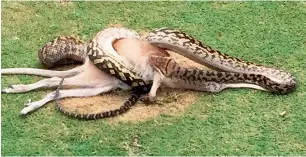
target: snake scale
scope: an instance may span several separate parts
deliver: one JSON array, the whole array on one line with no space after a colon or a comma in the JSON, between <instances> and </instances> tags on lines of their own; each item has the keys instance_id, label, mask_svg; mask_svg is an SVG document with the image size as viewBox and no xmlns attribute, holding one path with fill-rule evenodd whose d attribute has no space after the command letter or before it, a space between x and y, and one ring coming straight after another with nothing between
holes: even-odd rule
<instances>
[{"instance_id":1,"label":"snake scale","mask_svg":"<svg viewBox=\"0 0 306 157\"><path fill-rule=\"evenodd\" d=\"M175 30L166 28L162 28L153 30L146 39L152 44L156 46L174 51L190 59L219 71L208 70L203 70L192 68L184 68L178 65L173 59L164 57L154 56L149 56L149 63L156 68L165 76L174 82L185 85L185 88L203 91L217 92L227 87L222 84L229 83L245 83L256 84L269 91L281 94L291 93L296 88L296 79L290 74L283 71L244 61L230 56L203 44L199 41L179 30ZM97 41L92 40L86 48L85 43L74 40L70 37L66 37L69 42L63 42L67 40L62 37L52 42L55 45L59 41L59 45L52 48L43 48L44 51L39 51L40 60L43 64L48 66L67 58L78 61L83 61L87 54L91 61L100 69L114 76L132 87L134 92L121 108L116 110L95 114L82 114L70 113L66 111L57 103L58 108L64 113L74 117L89 119L103 118L117 115L126 112L137 100L143 92L148 92L151 84L142 80L140 76L128 68L121 62L116 60L113 54L109 54L97 46ZM55 52L60 49L62 53ZM60 56L55 57L51 57L56 54ZM46 57L51 61L45 61ZM65 62L71 61L66 59ZM65 53L70 54L65 56Z\"/></svg>"}]
</instances>

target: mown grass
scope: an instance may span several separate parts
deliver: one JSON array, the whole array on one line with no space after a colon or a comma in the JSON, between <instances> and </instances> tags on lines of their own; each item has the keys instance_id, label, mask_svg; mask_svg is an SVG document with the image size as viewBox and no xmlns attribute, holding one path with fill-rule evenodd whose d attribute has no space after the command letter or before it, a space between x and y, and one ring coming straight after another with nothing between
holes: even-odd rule
<instances>
[{"instance_id":1,"label":"mown grass","mask_svg":"<svg viewBox=\"0 0 306 157\"><path fill-rule=\"evenodd\" d=\"M198 101L194 104L180 117L162 115L156 119L138 123L120 123L116 125L111 125L104 120L92 121L81 121L61 115L55 108L53 103L45 106L24 119L17 116L26 99L39 100L48 92L44 91L38 91L22 94L2 94L1 98L2 120L2 138L1 145L2 155L53 155L144 155L306 155L306 89L305 85L306 51L306 6L304 2L231 2L227 3L209 2L83 2L63 4L56 2L2 2L2 43L1 64L2 68L15 67L32 67L41 68L37 56L37 50L45 43L60 35L76 35L87 41L97 32L105 28L109 25L119 23L125 26L138 31L148 31L154 28L166 26L183 30L207 44L231 55L250 61L281 68L294 74L298 81L298 88L294 93L287 95L275 95L260 91L248 89L237 89L227 90L217 94L203 93ZM18 75L14 76L2 76L1 87L6 87L10 84L32 83L42 78L30 76ZM281 112L286 112L285 116L280 116Z\"/></svg>"}]
</instances>

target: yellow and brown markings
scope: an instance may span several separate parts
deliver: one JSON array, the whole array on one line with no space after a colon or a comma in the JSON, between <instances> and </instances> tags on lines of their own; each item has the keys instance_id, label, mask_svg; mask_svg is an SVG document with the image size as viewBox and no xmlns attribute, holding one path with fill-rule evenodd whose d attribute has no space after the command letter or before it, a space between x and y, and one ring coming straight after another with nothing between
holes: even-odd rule
<instances>
[{"instance_id":1,"label":"yellow and brown markings","mask_svg":"<svg viewBox=\"0 0 306 157\"><path fill-rule=\"evenodd\" d=\"M182 46L185 47L191 47L194 49L196 49L192 52L201 57L204 58L210 57L213 60L217 60L221 62L221 63L231 61L232 63L236 62L234 63L241 62L238 64L242 64L243 63L247 65L255 64L250 62L244 61L238 58L233 57L229 55L223 53L204 44L198 40L197 40L191 36L179 30L174 30L167 28L164 28L160 29L154 30L153 29L152 34L156 34L158 36L170 38L173 40L171 42L175 41L179 41ZM230 64L234 66L236 65L234 64Z\"/></svg>"},{"instance_id":2,"label":"yellow and brown markings","mask_svg":"<svg viewBox=\"0 0 306 157\"><path fill-rule=\"evenodd\" d=\"M127 68L123 68L123 67L119 66L119 63L110 59L106 57L103 57L103 61L100 62L95 64L98 68L107 73L108 73L117 78L128 85L132 86L132 90L142 90L145 92L147 92L151 85L151 83L148 83L143 80L142 79L140 76L138 76L132 71ZM108 67L102 66L106 64L109 65ZM118 67L122 67L120 68Z\"/></svg>"}]
</instances>

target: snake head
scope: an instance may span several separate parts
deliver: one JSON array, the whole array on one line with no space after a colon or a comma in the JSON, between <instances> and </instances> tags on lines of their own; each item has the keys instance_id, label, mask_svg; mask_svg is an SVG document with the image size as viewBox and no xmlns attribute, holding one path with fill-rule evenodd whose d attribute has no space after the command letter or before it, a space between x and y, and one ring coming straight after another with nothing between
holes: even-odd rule
<instances>
[{"instance_id":1,"label":"snake head","mask_svg":"<svg viewBox=\"0 0 306 157\"><path fill-rule=\"evenodd\" d=\"M149 64L153 67L158 71L160 72L165 76L170 76L178 67L177 63L176 62L173 58L167 57L163 57L154 55L150 55L148 59Z\"/></svg>"}]
</instances>

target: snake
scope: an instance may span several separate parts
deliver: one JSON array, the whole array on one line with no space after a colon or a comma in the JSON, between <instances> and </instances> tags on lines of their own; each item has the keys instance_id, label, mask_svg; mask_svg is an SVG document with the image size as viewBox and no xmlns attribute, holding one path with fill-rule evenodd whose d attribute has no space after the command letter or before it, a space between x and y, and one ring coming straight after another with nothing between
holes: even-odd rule
<instances>
[{"instance_id":1,"label":"snake","mask_svg":"<svg viewBox=\"0 0 306 157\"><path fill-rule=\"evenodd\" d=\"M173 59L169 58L154 56L150 56L148 59L150 64L171 80L176 80L176 83L182 83L185 87L196 90L201 90L213 92L218 92L226 88L225 83L247 83L259 85L268 91L280 94L284 94L291 93L296 87L296 78L289 73L278 69L245 61L231 56L221 52L206 45L180 30L168 28L161 28L151 31L150 33L145 39L150 43L158 47L168 49L184 56L196 62L206 66L214 70L204 70L193 68L184 68L178 65ZM97 39L93 38L85 49L82 42L73 42L73 44L63 44L60 48L72 52L65 56L72 58L73 59L77 57L81 62L86 56L89 56L90 60L100 69L112 75L127 84L133 87L137 92L131 95L131 99L129 99L131 103L136 102L142 92L147 92L150 87L151 83L148 83L123 63L115 57L119 55L109 49L113 40L120 38L114 38L108 46L100 48ZM77 114L69 114L75 117L92 119L108 117L120 114L126 111L125 107L121 107L122 109L117 110L112 113L110 112L96 115L92 114L83 115ZM57 52L55 53L61 55L61 57L55 57L57 61L62 61L65 55ZM74 44L79 45L80 51L76 51L72 46ZM52 61L43 61L44 57L40 61L45 64L55 63ZM69 115L68 111L60 110ZM49 59L53 57L51 53L49 55ZM64 45L69 45L67 49ZM138 37L136 34L134 37Z\"/></svg>"}]
</instances>

